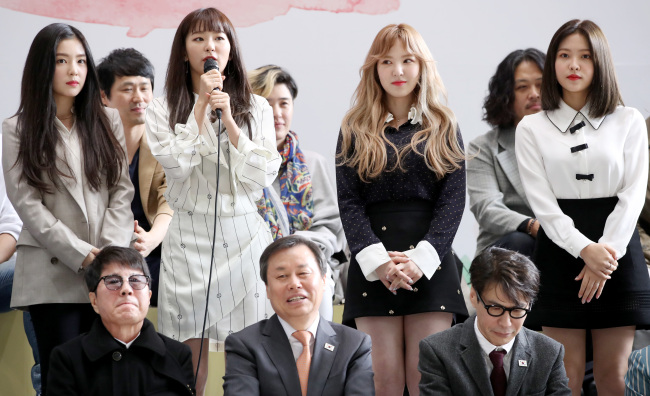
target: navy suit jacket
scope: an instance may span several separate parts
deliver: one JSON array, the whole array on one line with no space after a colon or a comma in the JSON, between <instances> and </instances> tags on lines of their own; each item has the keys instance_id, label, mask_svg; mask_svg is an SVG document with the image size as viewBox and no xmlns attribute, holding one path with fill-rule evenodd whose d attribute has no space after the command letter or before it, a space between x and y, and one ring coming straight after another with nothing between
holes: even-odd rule
<instances>
[{"instance_id":1,"label":"navy suit jacket","mask_svg":"<svg viewBox=\"0 0 650 396\"><path fill-rule=\"evenodd\" d=\"M261 321L227 337L225 342L226 366L224 381L224 395L261 395L277 396L284 395L301 395L300 383L295 361L289 341L277 315L273 315L270 319ZM308 396L363 395L374 395L374 387L371 357L371 341L368 335L348 327L327 321L321 317L316 335L308 382Z\"/></svg>"}]
</instances>

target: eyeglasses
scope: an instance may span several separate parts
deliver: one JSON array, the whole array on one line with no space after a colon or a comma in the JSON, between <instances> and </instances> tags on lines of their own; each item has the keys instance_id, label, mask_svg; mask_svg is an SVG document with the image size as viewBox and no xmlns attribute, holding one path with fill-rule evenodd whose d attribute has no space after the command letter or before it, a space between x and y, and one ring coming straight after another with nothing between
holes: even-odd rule
<instances>
[{"instance_id":1,"label":"eyeglasses","mask_svg":"<svg viewBox=\"0 0 650 396\"><path fill-rule=\"evenodd\" d=\"M526 316L530 311L530 309L523 308L519 307L508 308L498 305L486 305L476 290L476 294L479 300L484 306L490 316L497 317L501 317L507 310L511 318L516 319L520 319Z\"/></svg>"},{"instance_id":2,"label":"eyeglasses","mask_svg":"<svg viewBox=\"0 0 650 396\"><path fill-rule=\"evenodd\" d=\"M123 287L124 279L119 275L108 275L100 278L95 289L95 291L103 279L107 289L113 291L119 290ZM149 283L150 277L146 275L132 275L128 277L128 282L132 289L137 290L141 290L145 288Z\"/></svg>"}]
</instances>

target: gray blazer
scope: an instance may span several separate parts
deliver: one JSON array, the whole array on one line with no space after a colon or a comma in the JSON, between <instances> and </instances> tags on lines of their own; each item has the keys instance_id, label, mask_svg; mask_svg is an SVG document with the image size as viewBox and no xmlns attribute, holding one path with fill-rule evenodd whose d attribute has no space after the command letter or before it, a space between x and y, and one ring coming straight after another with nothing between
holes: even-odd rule
<instances>
[{"instance_id":1,"label":"gray blazer","mask_svg":"<svg viewBox=\"0 0 650 396\"><path fill-rule=\"evenodd\" d=\"M494 396L484 358L474 328L475 315L463 323L442 332L429 336L420 342L419 370L422 376L419 387L421 396L436 395L453 395ZM515 340L511 353L513 353L505 396L571 395L563 362L564 350L562 345L546 336L522 327ZM526 365L517 364L521 360L526 360Z\"/></svg>"},{"instance_id":2,"label":"gray blazer","mask_svg":"<svg viewBox=\"0 0 650 396\"><path fill-rule=\"evenodd\" d=\"M224 380L224 395L270 396L293 395L301 395L301 391L296 364L289 341L276 314L269 319L261 321L227 337L225 341L226 365ZM320 317L309 374L307 395L312 396L360 395L369 396L374 395L374 387L371 357L371 341L368 335L342 325L333 323Z\"/></svg>"},{"instance_id":3,"label":"gray blazer","mask_svg":"<svg viewBox=\"0 0 650 396\"><path fill-rule=\"evenodd\" d=\"M470 142L468 149L469 159L467 163L467 184L470 201L470 209L474 215L479 225L479 236L477 242L476 256L507 233L515 231L524 220L535 217L526 196L520 179L515 151L515 127L506 129L496 128Z\"/></svg>"},{"instance_id":4,"label":"gray blazer","mask_svg":"<svg viewBox=\"0 0 650 396\"><path fill-rule=\"evenodd\" d=\"M16 163L19 146L19 139L16 132L17 116L3 121L3 144L2 161L8 196L24 225L17 242L17 256L11 304L13 308L22 308L31 305L47 303L88 303L88 291L78 270L93 247L101 248L108 245L128 246L134 229L133 217L130 206L133 195L133 187L128 174L128 166L125 159L122 175L117 185L109 190L104 186L98 191L92 191L87 183L83 184L83 196L78 196L70 186L70 181L62 179L58 188L52 184L52 194L47 194L28 185L22 176L22 166ZM122 124L117 110L107 109L113 132L126 153ZM58 158L64 158L64 149L62 143L56 147ZM57 159L59 169L65 169L64 165Z\"/></svg>"}]
</instances>

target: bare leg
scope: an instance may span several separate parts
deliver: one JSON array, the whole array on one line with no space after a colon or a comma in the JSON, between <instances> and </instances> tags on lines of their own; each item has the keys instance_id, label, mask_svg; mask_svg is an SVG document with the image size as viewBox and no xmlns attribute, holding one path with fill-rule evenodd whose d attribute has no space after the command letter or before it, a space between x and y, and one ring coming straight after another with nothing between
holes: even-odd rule
<instances>
[{"instance_id":1,"label":"bare leg","mask_svg":"<svg viewBox=\"0 0 650 396\"><path fill-rule=\"evenodd\" d=\"M432 312L404 316L405 358L405 362L406 382L410 396L419 396L419 391L420 373L418 369L419 355L419 344L422 339L432 334L448 329L451 325L453 318L452 313Z\"/></svg>"},{"instance_id":2,"label":"bare leg","mask_svg":"<svg viewBox=\"0 0 650 396\"><path fill-rule=\"evenodd\" d=\"M375 391L376 396L389 396L402 395L404 390L405 380L403 317L400 316L396 317L363 317L355 319L358 330L366 333L370 335L372 342L372 364L374 373Z\"/></svg>"},{"instance_id":3,"label":"bare leg","mask_svg":"<svg viewBox=\"0 0 650 396\"><path fill-rule=\"evenodd\" d=\"M628 368L628 358L632 350L634 336L635 326L627 326L625 327L618 327L592 330L593 347L594 355L594 376L599 396L622 395L625 393L624 377Z\"/></svg>"},{"instance_id":4,"label":"bare leg","mask_svg":"<svg viewBox=\"0 0 650 396\"><path fill-rule=\"evenodd\" d=\"M565 350L564 363L567 375L569 379L569 386L573 396L580 396L585 373L586 336L586 330L582 329L571 329L547 327L543 327L543 333L553 339L563 344Z\"/></svg>"},{"instance_id":5,"label":"bare leg","mask_svg":"<svg viewBox=\"0 0 650 396\"><path fill-rule=\"evenodd\" d=\"M196 387L196 396L204 396L207 381L208 367L209 343L209 339L204 339L200 365L198 372ZM192 352L192 361L195 377L197 372L197 367L199 355L201 348L201 339L196 338L184 341L185 344L189 346Z\"/></svg>"}]
</instances>

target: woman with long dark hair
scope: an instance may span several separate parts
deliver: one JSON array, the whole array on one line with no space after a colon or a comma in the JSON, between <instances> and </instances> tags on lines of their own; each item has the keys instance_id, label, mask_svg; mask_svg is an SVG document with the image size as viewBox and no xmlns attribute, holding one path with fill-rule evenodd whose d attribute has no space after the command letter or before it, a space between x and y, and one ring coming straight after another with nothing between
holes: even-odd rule
<instances>
[{"instance_id":1,"label":"woman with long dark hair","mask_svg":"<svg viewBox=\"0 0 650 396\"><path fill-rule=\"evenodd\" d=\"M625 387L623 379L632 347L636 326L650 326L650 282L636 226L643 205L648 176L648 140L643 118L637 110L623 105L609 46L601 29L590 20L570 20L557 30L548 48L542 83L542 112L524 117L517 127L516 149L521 179L531 206L541 225L534 260L541 273L540 296L526 322L526 326L541 326L544 333L565 346L564 362L573 395L579 395L584 377L587 331L591 332L595 380L599 395L622 395Z\"/></svg>"},{"instance_id":2,"label":"woman with long dark hair","mask_svg":"<svg viewBox=\"0 0 650 396\"><path fill-rule=\"evenodd\" d=\"M256 202L262 195L263 188L270 185L276 177L280 162L275 142L272 110L265 99L251 93L234 27L226 16L213 7L193 11L183 19L173 40L165 86L165 96L154 100L148 108L146 124L151 151L165 170L168 186L165 196L175 213L163 243L162 262L159 292L159 332L186 343L193 349L194 368L198 373L197 394L203 395L207 378L207 341L201 350L202 338L212 340L220 351L227 335L265 318L272 313L259 272L259 256L272 239L269 229L257 212ZM204 72L204 64L210 57L218 63L220 69ZM211 111L222 110L221 123L211 116ZM207 306L205 336L203 325ZM201 367L196 367L201 353ZM210 286L209 302L205 297ZM216 220L216 235L212 234Z\"/></svg>"},{"instance_id":3,"label":"woman with long dark hair","mask_svg":"<svg viewBox=\"0 0 650 396\"><path fill-rule=\"evenodd\" d=\"M56 346L90 329L95 314L89 303L88 293L84 285L82 272L103 246L110 245L128 246L133 232L133 219L130 209L133 190L127 171L122 125L117 111L103 109L100 97L98 80L91 52L82 33L72 26L56 23L43 28L36 36L29 50L22 78L20 105L17 114L3 122L3 163L8 195L24 225L17 243L17 257L11 307L29 309L35 328L41 361L42 393L46 394L50 351Z\"/></svg>"},{"instance_id":4,"label":"woman with long dark hair","mask_svg":"<svg viewBox=\"0 0 650 396\"><path fill-rule=\"evenodd\" d=\"M337 182L339 206L345 234L352 253L343 318L344 324L354 322L358 329L370 335L374 346L372 352L376 395L401 395L406 384L410 395L418 395L419 373L417 369L420 339L451 326L454 313L468 315L459 283L459 273L450 248L463 213L465 201L465 165L462 141L454 114L444 103L445 89L432 56L421 35L408 24L387 25L375 37L361 71L361 80L356 90L352 107L343 119L338 144Z\"/></svg>"}]
</instances>

